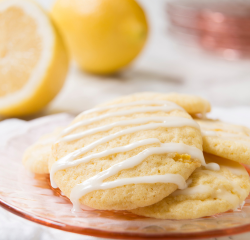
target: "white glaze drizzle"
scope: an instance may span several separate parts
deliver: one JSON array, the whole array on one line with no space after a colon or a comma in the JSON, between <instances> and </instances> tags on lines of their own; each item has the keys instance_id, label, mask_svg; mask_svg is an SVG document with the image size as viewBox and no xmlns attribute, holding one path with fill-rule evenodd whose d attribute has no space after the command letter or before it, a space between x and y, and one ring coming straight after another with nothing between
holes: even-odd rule
<instances>
[{"instance_id":1,"label":"white glaze drizzle","mask_svg":"<svg viewBox=\"0 0 250 240\"><path fill-rule=\"evenodd\" d=\"M194 147L180 143L162 143L160 147L155 147L149 148L132 157L125 160L112 166L108 169L90 178L82 183L75 186L72 191L70 197L75 209L79 210L80 205L79 200L80 198L90 192L101 189L104 180L112 176L125 169L133 168L138 165L144 160L148 157L154 154L176 153L184 154L188 154L194 159L202 159L204 160L203 164L206 165L205 161L203 157L202 151ZM124 179L117 180L117 184L114 186L123 186L129 184L136 183L132 181L128 178ZM105 184L105 189L109 188L113 188L112 182ZM158 181L155 175L151 180L158 182ZM178 182L172 182L179 186L181 184ZM144 180L149 177L145 177ZM175 175L174 173L170 176ZM137 178L132 179L136 180Z\"/></svg>"},{"instance_id":2,"label":"white glaze drizzle","mask_svg":"<svg viewBox=\"0 0 250 240\"><path fill-rule=\"evenodd\" d=\"M192 119L177 117L144 117L146 118L141 118L130 120L121 121L98 127L81 132L80 133L72 134L62 138L59 142L62 141L68 142L69 141L73 141L89 135L91 135L100 132L107 131L115 127L120 126L127 126L131 125L144 124L150 122L160 122L164 123L164 127L169 127L167 128L176 127L181 127L188 126L200 129L199 125L194 121Z\"/></svg>"},{"instance_id":3,"label":"white glaze drizzle","mask_svg":"<svg viewBox=\"0 0 250 240\"><path fill-rule=\"evenodd\" d=\"M189 196L197 194L202 194L211 192L211 197L214 198L218 199L222 199L229 202L233 205L238 205L239 207L242 203L238 196L231 193L224 188L222 187L216 190L207 185L203 184L187 188L183 190L178 190L171 194L170 197L176 197L182 195L189 195Z\"/></svg>"},{"instance_id":4,"label":"white glaze drizzle","mask_svg":"<svg viewBox=\"0 0 250 240\"><path fill-rule=\"evenodd\" d=\"M241 206L243 204L244 206L244 199L239 198L237 195L233 194L227 190L223 187L220 188L216 190L208 185L204 184L201 184L196 186L187 188L182 190L178 190L174 192L169 196L172 197L176 197L182 195L189 195L202 194L206 193L211 192L211 196L212 198L221 199L225 200L229 202L233 205ZM213 172L208 170L198 170L199 172L203 172L209 174L207 175L212 175L217 177L218 178L225 180L231 184L236 192L241 196L244 195L244 190L237 184L218 173Z\"/></svg>"},{"instance_id":5,"label":"white glaze drizzle","mask_svg":"<svg viewBox=\"0 0 250 240\"><path fill-rule=\"evenodd\" d=\"M219 178L224 180L230 182L230 183L233 187L235 191L239 193L239 195L244 195L244 190L237 184L233 181L230 180L224 176L223 176L220 174L212 171L206 170L201 170L201 172L209 174L215 176L217 178Z\"/></svg>"},{"instance_id":6,"label":"white glaze drizzle","mask_svg":"<svg viewBox=\"0 0 250 240\"><path fill-rule=\"evenodd\" d=\"M206 136L213 136L217 137L218 136L216 132L215 131L211 131L201 130L202 135L203 137Z\"/></svg>"},{"instance_id":7,"label":"white glaze drizzle","mask_svg":"<svg viewBox=\"0 0 250 240\"><path fill-rule=\"evenodd\" d=\"M246 128L244 126L234 125L228 123L222 122L209 122L209 124L203 123L198 121L202 129L207 130L215 131L213 130L216 129L223 130L224 132L228 131L241 133L245 134L246 132Z\"/></svg>"},{"instance_id":8,"label":"white glaze drizzle","mask_svg":"<svg viewBox=\"0 0 250 240\"><path fill-rule=\"evenodd\" d=\"M156 129L160 127L181 127L188 126L200 129L199 126L191 119L176 117L147 117L145 118L141 118L117 122L78 133L69 135L61 139L61 141L70 141L103 131L107 131L115 127L128 125L148 123L147 124L123 130L102 138L84 147L73 152L58 160L52 167L50 176L52 186L57 187L53 179L54 175L57 171L88 162L95 158L99 158L116 153L128 151L144 145L156 143L160 144L160 147L151 147L134 156L114 165L102 172L75 186L72 191L70 198L76 210L80 210L80 204L79 200L83 195L96 190L112 188L129 184L162 182L167 183L174 183L181 189L185 188L186 184L184 178L178 174L169 174L120 179L110 182L102 182L106 179L125 169L132 168L136 166L152 154L159 154L172 153L189 154L194 159L199 159L204 167L205 165L208 169L219 170L219 165L214 163L206 164L201 150L182 143L162 143L157 139L148 139L133 143L126 146L111 149L98 153L83 157L74 161L73 160L81 155L86 153L92 150L99 145L107 142L123 135L133 133L144 130ZM106 118L118 116L129 115L136 113L156 112L161 111L167 112L179 109L179 110L183 110L182 108L172 102L164 101L140 101L130 103L120 104L94 109L83 113L82 115L97 112L104 111L108 109L130 106L143 105L155 105L164 104L160 107L144 107L116 112L107 113L100 116L78 122L72 125L63 131L62 135L68 134L75 129L81 126L85 126L97 121L100 121ZM149 123L150 122L162 122L160 123Z\"/></svg>"},{"instance_id":9,"label":"white glaze drizzle","mask_svg":"<svg viewBox=\"0 0 250 240\"><path fill-rule=\"evenodd\" d=\"M233 174L239 176L247 176L249 175L245 168L240 164L234 161L229 160L224 158L222 158L218 156L214 156L210 154L205 154L205 158L207 162L214 162L214 161L221 166L223 166L223 168L225 168Z\"/></svg>"},{"instance_id":10,"label":"white glaze drizzle","mask_svg":"<svg viewBox=\"0 0 250 240\"><path fill-rule=\"evenodd\" d=\"M130 128L128 129L123 130L102 138L90 144L85 147L79 149L65 156L66 157L70 159L69 161L71 161L73 160L80 155L85 153L93 149L98 146L98 145L103 144L116 138L124 135L134 133L139 131L146 130L156 129L160 127L169 127L169 124L167 123L154 123L152 124L148 124ZM172 123L171 126L173 126Z\"/></svg>"},{"instance_id":11,"label":"white glaze drizzle","mask_svg":"<svg viewBox=\"0 0 250 240\"><path fill-rule=\"evenodd\" d=\"M243 175L248 176L248 174L245 169L242 165L240 165L236 164L239 166L232 166L228 165L220 164L222 166L232 173L233 174L238 176L242 176L240 175L245 176Z\"/></svg>"},{"instance_id":12,"label":"white glaze drizzle","mask_svg":"<svg viewBox=\"0 0 250 240\"><path fill-rule=\"evenodd\" d=\"M240 205L239 207L241 210L244 206L246 202L247 201L243 201Z\"/></svg>"},{"instance_id":13,"label":"white glaze drizzle","mask_svg":"<svg viewBox=\"0 0 250 240\"><path fill-rule=\"evenodd\" d=\"M73 208L72 211L81 211L81 206L79 200L80 198L88 193L93 191L102 189L102 190L106 189L110 189L113 188L130 184L151 183L151 184L156 183L172 183L177 185L179 189L183 189L187 187L185 180L181 175L177 174L167 174L163 175L155 175L139 177L128 178L120 179L110 182L104 182L104 184L101 180L101 176L98 182L98 184L93 185L91 181L88 180L94 180L91 178L87 180L81 184L76 185L73 189L70 196L70 199L73 204Z\"/></svg>"},{"instance_id":14,"label":"white glaze drizzle","mask_svg":"<svg viewBox=\"0 0 250 240\"><path fill-rule=\"evenodd\" d=\"M174 197L182 195L194 195L198 193L202 194L210 191L211 189L212 188L207 185L206 185L200 184L202 185L198 185L194 187L189 187L185 189L181 190L177 190L170 195L170 197Z\"/></svg>"},{"instance_id":15,"label":"white glaze drizzle","mask_svg":"<svg viewBox=\"0 0 250 240\"><path fill-rule=\"evenodd\" d=\"M166 105L159 107L148 107L138 108L127 110L117 112L113 112L101 115L101 116L96 117L80 121L70 126L63 131L62 132L62 136L67 134L79 127L82 126L88 125L95 122L100 121L107 118L112 117L120 116L129 115L136 113L156 112L161 111L165 112L169 112L175 110L184 110L179 106L164 106Z\"/></svg>"},{"instance_id":16,"label":"white glaze drizzle","mask_svg":"<svg viewBox=\"0 0 250 240\"><path fill-rule=\"evenodd\" d=\"M166 127L166 128L170 125L167 123L154 123L152 124L148 124L130 128L128 129L123 130L102 138L88 145L87 146L77 150L74 152L73 156L76 157L89 151L101 144L105 143L112 140L116 138L124 135L133 133L144 130L149 130L156 129L160 127Z\"/></svg>"},{"instance_id":17,"label":"white glaze drizzle","mask_svg":"<svg viewBox=\"0 0 250 240\"><path fill-rule=\"evenodd\" d=\"M170 106L174 106L179 108L177 109L185 110L178 105L173 102L165 100L139 100L141 101L136 101L125 103L111 105L95 108L82 112L79 116L87 115L88 114L98 112L105 111L110 109L119 108L131 106L148 105L157 105Z\"/></svg>"},{"instance_id":18,"label":"white glaze drizzle","mask_svg":"<svg viewBox=\"0 0 250 240\"><path fill-rule=\"evenodd\" d=\"M241 135L236 133L231 133L219 131L209 130L210 131L202 130L201 131L203 136L211 136L222 137L237 138L241 138L250 140L250 137L245 135Z\"/></svg>"},{"instance_id":19,"label":"white glaze drizzle","mask_svg":"<svg viewBox=\"0 0 250 240\"><path fill-rule=\"evenodd\" d=\"M218 199L222 199L229 202L233 205L234 205L238 206L236 208L241 205L242 201L237 195L231 193L224 188L221 188L219 189L213 193L213 197Z\"/></svg>"},{"instance_id":20,"label":"white glaze drizzle","mask_svg":"<svg viewBox=\"0 0 250 240\"><path fill-rule=\"evenodd\" d=\"M53 164L51 169L50 172L50 179L52 187L56 188L57 186L54 180L53 179L54 174L58 171L60 170L67 169L65 168L76 166L82 163L86 163L92 160L93 159L105 157L113 154L125 152L132 150L139 147L151 144L160 143L159 139L153 138L150 139L142 140L125 146L119 147L114 148L103 151L102 152L93 154L73 161L72 156L67 155L59 160ZM75 153L71 153L72 155Z\"/></svg>"},{"instance_id":21,"label":"white glaze drizzle","mask_svg":"<svg viewBox=\"0 0 250 240\"><path fill-rule=\"evenodd\" d=\"M215 131L211 130L207 131L206 130L202 130L202 136L205 137L205 136L221 138L221 139L230 140L232 141L241 143L248 147L250 147L250 137L245 135L242 135L234 133L230 133L219 131ZM242 140L238 140L240 139L245 139L249 141Z\"/></svg>"},{"instance_id":22,"label":"white glaze drizzle","mask_svg":"<svg viewBox=\"0 0 250 240\"><path fill-rule=\"evenodd\" d=\"M73 151L73 153L67 155L54 163L50 171L50 179L52 187L56 188L57 186L53 178L55 173L60 170L70 167L76 166L82 163L86 163L92 160L92 159L104 157L113 154L121 152L125 152L136 148L141 146L155 143L159 143L161 147L155 147L149 148L145 150L137 155L133 157L133 160L140 159L145 156L143 160L147 157L153 154L174 153L176 152L182 154L190 154L191 158L200 160L202 165L207 167L209 169L219 170L218 166L213 163L206 164L202 151L194 147L181 143L162 143L157 139L147 139L138 142L132 143L128 145L111 149L98 153L90 155L74 161L73 160L75 156ZM150 155L146 156L145 151ZM126 164L127 159L122 163Z\"/></svg>"}]
</instances>

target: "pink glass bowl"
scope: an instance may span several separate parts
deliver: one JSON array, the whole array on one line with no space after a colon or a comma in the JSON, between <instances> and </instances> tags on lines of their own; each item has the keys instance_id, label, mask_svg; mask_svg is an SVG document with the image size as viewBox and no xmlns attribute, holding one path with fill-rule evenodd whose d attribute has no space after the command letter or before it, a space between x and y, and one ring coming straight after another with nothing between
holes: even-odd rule
<instances>
[{"instance_id":1,"label":"pink glass bowl","mask_svg":"<svg viewBox=\"0 0 250 240\"><path fill-rule=\"evenodd\" d=\"M51 128L58 125L58 122L51 118L50 123L37 125L28 131L18 132L13 135L9 139L6 144L0 147L0 205L7 210L19 216L34 222L50 227L74 233L101 237L125 239L194 239L224 236L250 231L250 196L246 201L246 203L242 210L228 212L214 216L191 220L161 220L143 217L138 216L125 211L83 211L82 213L75 215L71 213L72 206L69 200L65 197L61 195L59 189L53 190L51 188L48 175L35 175L28 172L24 169L21 163L22 155L26 147L30 145L40 135L44 132L48 131L48 124Z\"/></svg>"},{"instance_id":2,"label":"pink glass bowl","mask_svg":"<svg viewBox=\"0 0 250 240\"><path fill-rule=\"evenodd\" d=\"M235 59L248 58L249 60L250 54L250 5L249 1L220 0L206 0L202 1L198 0L174 0L169 2L168 1L167 11L172 35L186 45L198 48L210 53L214 53L231 60Z\"/></svg>"}]
</instances>

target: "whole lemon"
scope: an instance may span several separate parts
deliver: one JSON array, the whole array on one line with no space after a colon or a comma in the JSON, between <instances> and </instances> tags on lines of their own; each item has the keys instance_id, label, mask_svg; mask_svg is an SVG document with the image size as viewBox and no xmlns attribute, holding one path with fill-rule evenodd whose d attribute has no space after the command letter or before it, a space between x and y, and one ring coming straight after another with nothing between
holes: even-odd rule
<instances>
[{"instance_id":1,"label":"whole lemon","mask_svg":"<svg viewBox=\"0 0 250 240\"><path fill-rule=\"evenodd\" d=\"M141 51L147 39L148 27L147 21L144 12L135 0L57 0L52 9L52 16L60 29L68 45L69 50L72 56L78 64L80 68L91 73L104 74L110 74L129 64Z\"/></svg>"}]
</instances>

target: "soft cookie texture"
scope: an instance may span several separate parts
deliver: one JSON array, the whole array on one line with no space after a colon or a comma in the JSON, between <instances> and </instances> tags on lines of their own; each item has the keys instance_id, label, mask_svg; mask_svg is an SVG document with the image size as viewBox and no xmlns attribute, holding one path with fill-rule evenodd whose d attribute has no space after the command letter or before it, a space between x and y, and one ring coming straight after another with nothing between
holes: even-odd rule
<instances>
[{"instance_id":1,"label":"soft cookie texture","mask_svg":"<svg viewBox=\"0 0 250 240\"><path fill-rule=\"evenodd\" d=\"M141 100L166 100L171 101L177 104L187 111L188 113L192 115L202 113L200 114L204 114L211 111L211 107L210 103L206 100L198 96L194 95L183 94L175 93L169 93L165 94L152 92L143 92L141 93L137 93L119 98L104 104L98 106L117 104L125 102L129 102Z\"/></svg>"},{"instance_id":2,"label":"soft cookie texture","mask_svg":"<svg viewBox=\"0 0 250 240\"><path fill-rule=\"evenodd\" d=\"M206 152L235 161L246 164L250 164L250 131L247 127L226 123L220 121L210 120L196 120L201 127L203 135L203 150Z\"/></svg>"},{"instance_id":3,"label":"soft cookie texture","mask_svg":"<svg viewBox=\"0 0 250 240\"><path fill-rule=\"evenodd\" d=\"M182 190L178 190L154 205L142 208L131 210L133 213L144 216L165 219L191 219L209 216L227 211L231 209L235 209L241 206L248 195L250 190L250 185L249 176L246 170L238 163L209 154L205 154L205 158L207 162L215 162L219 164L221 168L220 171L214 171L208 170L204 167L197 168L189 179L189 188Z\"/></svg>"},{"instance_id":4,"label":"soft cookie texture","mask_svg":"<svg viewBox=\"0 0 250 240\"><path fill-rule=\"evenodd\" d=\"M141 184L130 184L110 189L93 191L85 195L80 198L80 203L96 209L109 210L124 210L147 206L158 202L170 194L177 189L177 185L172 183L157 183L153 184L147 183ZM104 180L104 182L108 182L120 179L145 176L170 174L180 174L186 180L196 168L200 167L201 163L198 159L191 159L190 155L184 154L173 153L166 154L154 154L148 157L140 164L132 168L122 170L116 174ZM90 151L76 158L74 161L88 155L123 146L143 140L151 138L155 138L159 139L161 143L182 143L202 150L202 138L200 130L189 126L183 127L159 127L155 129L147 130L142 130L132 133L123 135L107 142L100 144ZM122 162L150 147L158 147L161 145L156 143L135 148L134 150L113 154L106 157L96 158L86 163L82 163L77 166L67 168L56 172L53 177L55 182L65 195L69 198L73 188L79 184L101 172L105 171L115 164ZM142 125L142 124L133 125L117 126L107 131L102 131L71 141L60 141L52 146L52 155L49 161L50 168L57 161L76 150L86 146L102 138L126 129ZM160 111L152 112L138 112L127 115L113 116L86 125L78 127L66 135L78 133L98 127L121 121L147 117L180 117L192 119L184 110L173 110L169 112ZM108 113L148 107L143 105L134 106L116 107L99 112L95 112L79 115L70 126L83 120L94 118ZM120 103L124 103L146 99L151 100L158 94L150 95L145 94L141 96L124 98ZM152 121L147 123L156 123Z\"/></svg>"},{"instance_id":5,"label":"soft cookie texture","mask_svg":"<svg viewBox=\"0 0 250 240\"><path fill-rule=\"evenodd\" d=\"M26 150L23 156L22 162L26 169L33 173L42 174L47 174L49 173L48 162L51 152L51 148L54 141L55 141L62 129L58 128L53 132L49 134L47 134L43 136L35 143L28 148Z\"/></svg>"}]
</instances>

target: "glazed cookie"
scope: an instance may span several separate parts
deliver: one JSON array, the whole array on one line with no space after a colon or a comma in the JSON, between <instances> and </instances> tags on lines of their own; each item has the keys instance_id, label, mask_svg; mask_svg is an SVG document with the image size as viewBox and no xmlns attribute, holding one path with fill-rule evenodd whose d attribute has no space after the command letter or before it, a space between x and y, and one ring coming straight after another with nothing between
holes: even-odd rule
<instances>
[{"instance_id":1,"label":"glazed cookie","mask_svg":"<svg viewBox=\"0 0 250 240\"><path fill-rule=\"evenodd\" d=\"M191 219L209 216L227 211L231 209L236 209L244 204L244 201L248 195L250 190L250 186L249 175L243 166L238 163L212 155L205 154L205 158L207 162L217 162L221 167L219 171L208 170L203 167L196 169L189 179L188 182L190 183L187 189L176 191L161 201L151 206L131 210L133 213L144 216L165 219Z\"/></svg>"},{"instance_id":2,"label":"glazed cookie","mask_svg":"<svg viewBox=\"0 0 250 240\"><path fill-rule=\"evenodd\" d=\"M63 131L63 136L57 143L52 146L52 156L49 161L52 186L60 188L65 195L71 199L76 210L80 210L80 203L96 209L125 210L150 205L163 199L177 189L185 187L185 181L198 166L204 161L202 151L202 138L198 124L179 106L172 102L147 97L147 100L135 99L128 98L117 104L100 107L84 112L77 117L70 126Z\"/></svg>"},{"instance_id":3,"label":"glazed cookie","mask_svg":"<svg viewBox=\"0 0 250 240\"><path fill-rule=\"evenodd\" d=\"M211 111L211 107L210 103L206 100L198 96L192 95L183 94L175 93L170 93L166 94L150 92L144 92L140 93L137 93L123 97L117 99L109 102L100 106L117 104L125 102L129 102L143 100L166 100L171 101L177 104L187 111L188 113L192 115L197 114L199 113L204 114Z\"/></svg>"},{"instance_id":4,"label":"glazed cookie","mask_svg":"<svg viewBox=\"0 0 250 240\"><path fill-rule=\"evenodd\" d=\"M203 150L208 153L209 153L229 159L235 161L246 164L250 164L250 131L247 127L235 125L218 121L210 120L195 120L200 124L203 135Z\"/></svg>"},{"instance_id":5,"label":"glazed cookie","mask_svg":"<svg viewBox=\"0 0 250 240\"><path fill-rule=\"evenodd\" d=\"M22 162L26 169L32 172L32 173L43 174L49 173L48 164L48 160L50 156L51 152L51 148L54 141L55 141L62 130L60 127L53 132L49 134L47 134L43 136L35 143L28 148L26 150L23 156Z\"/></svg>"}]
</instances>

